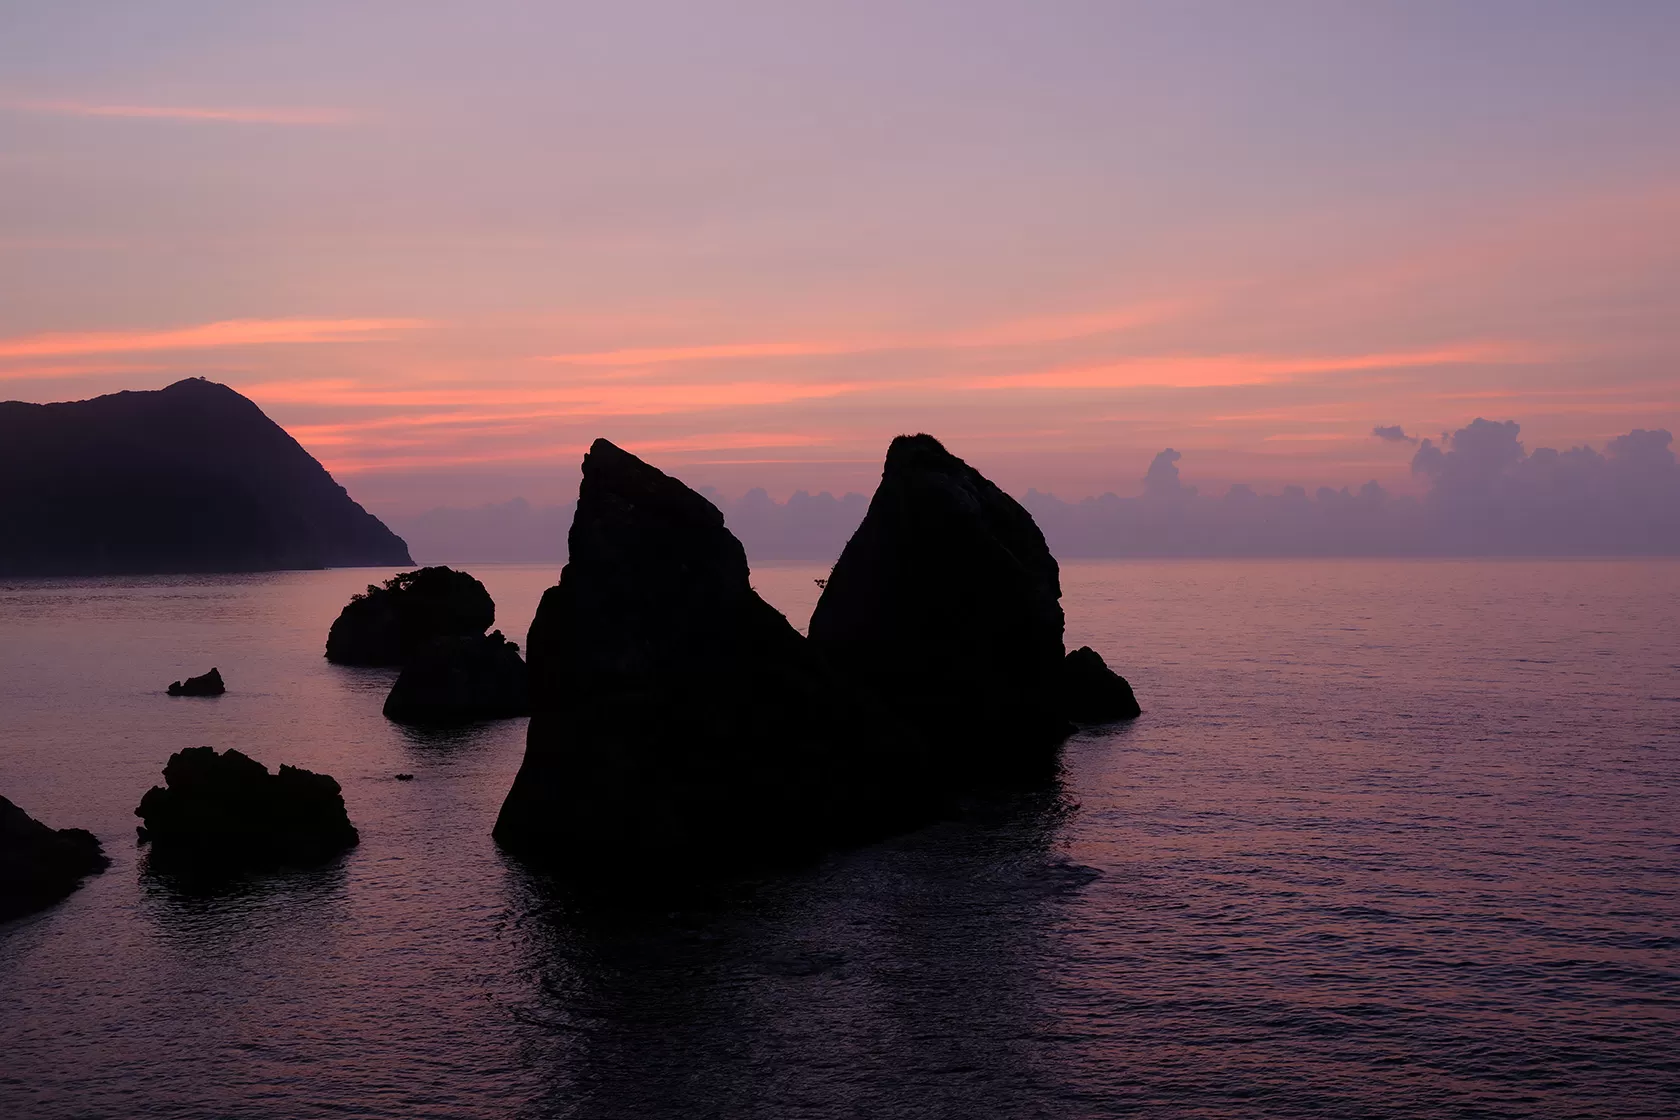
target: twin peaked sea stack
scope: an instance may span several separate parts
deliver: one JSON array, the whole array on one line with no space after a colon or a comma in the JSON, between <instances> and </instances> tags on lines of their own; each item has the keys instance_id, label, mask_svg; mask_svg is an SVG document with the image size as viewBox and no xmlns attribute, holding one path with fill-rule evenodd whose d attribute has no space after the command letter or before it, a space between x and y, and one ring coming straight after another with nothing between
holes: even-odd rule
<instances>
[{"instance_id":1,"label":"twin peaked sea stack","mask_svg":"<svg viewBox=\"0 0 1680 1120\"><path fill-rule=\"evenodd\" d=\"M805 639L751 588L745 553L714 505L688 487L602 439L588 452L562 580L544 595L527 640L533 711L526 756L495 826L497 840L522 855L584 871L692 875L796 861L829 847L864 841L933 820L961 791L1005 777L1048 771L1073 716L1097 721L1138 714L1123 679L1063 657L1058 567L1027 512L930 436L895 439L870 513L836 565Z\"/></svg>"}]
</instances>

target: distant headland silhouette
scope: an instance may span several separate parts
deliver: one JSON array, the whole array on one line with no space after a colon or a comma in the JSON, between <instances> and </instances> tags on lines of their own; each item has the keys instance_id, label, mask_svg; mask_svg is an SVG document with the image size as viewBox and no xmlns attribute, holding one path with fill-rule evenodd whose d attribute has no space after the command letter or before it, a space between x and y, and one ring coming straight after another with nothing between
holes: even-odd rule
<instances>
[{"instance_id":1,"label":"distant headland silhouette","mask_svg":"<svg viewBox=\"0 0 1680 1120\"><path fill-rule=\"evenodd\" d=\"M411 565L406 543L352 499L316 460L251 401L224 385L195 377L155 391L126 391L68 404L0 403L0 569L0 575L45 576L275 570L343 566Z\"/></svg>"}]
</instances>

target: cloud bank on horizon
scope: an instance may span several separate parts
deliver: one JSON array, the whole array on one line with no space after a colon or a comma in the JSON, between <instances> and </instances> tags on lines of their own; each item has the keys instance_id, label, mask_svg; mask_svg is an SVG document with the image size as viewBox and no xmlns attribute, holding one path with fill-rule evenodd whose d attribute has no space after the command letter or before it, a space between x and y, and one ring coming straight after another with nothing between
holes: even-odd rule
<instances>
[{"instance_id":1,"label":"cloud bank on horizon","mask_svg":"<svg viewBox=\"0 0 1680 1120\"><path fill-rule=\"evenodd\" d=\"M1409 469L1428 484L1422 495L1395 495L1373 480L1355 490L1291 486L1267 495L1239 482L1218 496L1204 494L1180 478L1181 453L1169 447L1153 456L1134 496L1101 495L1072 503L1033 488L1022 500L1062 559L1161 556L1533 556L1680 555L1680 470L1669 431L1637 429L1610 440L1601 452L1587 446L1525 450L1517 423L1476 419L1459 431L1419 443ZM516 499L467 509L442 507L391 522L422 561L565 561L571 505L538 506ZM868 509L865 495L797 492L781 503L756 488L735 500L706 490L755 563L832 563Z\"/></svg>"},{"instance_id":2,"label":"cloud bank on horizon","mask_svg":"<svg viewBox=\"0 0 1680 1120\"><path fill-rule=\"evenodd\" d=\"M603 433L724 494L867 491L890 435L925 428L963 448L1009 489L1098 495L1166 445L1183 452L1205 487L1364 484L1417 495L1434 482L1409 470L1416 439L1479 413L1522 416L1532 442L1565 448L1680 422L1680 70L1680 5L1519 2L1107 4L937 0L810 7L761 2L702 6L655 0L590 7L514 3L284 6L104 1L15 12L0 43L0 392L51 401L208 375L251 396L374 509L401 514L525 497L539 507L563 502L587 442Z\"/></svg>"}]
</instances>

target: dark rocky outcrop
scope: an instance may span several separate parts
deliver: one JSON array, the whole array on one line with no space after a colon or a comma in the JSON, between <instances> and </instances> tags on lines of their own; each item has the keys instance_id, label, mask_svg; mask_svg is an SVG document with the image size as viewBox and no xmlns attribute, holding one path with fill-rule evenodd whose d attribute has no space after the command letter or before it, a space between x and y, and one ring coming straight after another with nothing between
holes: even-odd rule
<instances>
[{"instance_id":1,"label":"dark rocky outcrop","mask_svg":"<svg viewBox=\"0 0 1680 1120\"><path fill-rule=\"evenodd\" d=\"M928 737L957 782L1040 769L1053 762L1055 745L1071 730L1058 565L1031 516L1013 499L927 434L897 437L889 447L881 481L864 520L841 554L824 588L809 627L810 640L852 678L879 692L890 707ZM1082 682L1089 662L1080 656L1073 681Z\"/></svg>"},{"instance_id":2,"label":"dark rocky outcrop","mask_svg":"<svg viewBox=\"0 0 1680 1120\"><path fill-rule=\"evenodd\" d=\"M403 541L354 501L316 460L253 403L229 387L201 379L187 379L157 391L117 393L79 402L44 404L0 402L0 575L76 575L267 570L412 563Z\"/></svg>"},{"instance_id":3,"label":"dark rocky outcrop","mask_svg":"<svg viewBox=\"0 0 1680 1120\"><path fill-rule=\"evenodd\" d=\"M1111 670L1101 656L1087 645L1068 653L1064 660L1060 683L1061 711L1070 719L1080 723L1102 723L1138 717L1140 708L1128 681Z\"/></svg>"},{"instance_id":4,"label":"dark rocky outcrop","mask_svg":"<svg viewBox=\"0 0 1680 1120\"><path fill-rule=\"evenodd\" d=\"M401 573L353 597L330 627L326 648L326 659L339 664L385 666L404 665L434 639L453 637L480 637L495 621L495 604L481 582L470 575L442 565Z\"/></svg>"},{"instance_id":5,"label":"dark rocky outcrop","mask_svg":"<svg viewBox=\"0 0 1680 1120\"><path fill-rule=\"evenodd\" d=\"M202 675L171 683L168 687L167 694L171 696L220 696L226 691L224 682L217 668L213 667L208 672Z\"/></svg>"},{"instance_id":6,"label":"dark rocky outcrop","mask_svg":"<svg viewBox=\"0 0 1680 1120\"><path fill-rule=\"evenodd\" d=\"M263 866L320 862L355 844L359 838L346 813L340 787L332 777L284 765L273 775L260 763L233 749L220 753L208 746L185 749L171 756L163 771L165 785L148 790L135 812L143 821L139 837L154 844L153 860L178 860L229 866Z\"/></svg>"},{"instance_id":7,"label":"dark rocky outcrop","mask_svg":"<svg viewBox=\"0 0 1680 1120\"><path fill-rule=\"evenodd\" d=\"M386 700L383 710L386 717L405 724L442 726L527 715L530 711L527 667L515 643L507 641L499 629L488 635L443 637L432 640L407 662Z\"/></svg>"},{"instance_id":8,"label":"dark rocky outcrop","mask_svg":"<svg viewBox=\"0 0 1680 1120\"><path fill-rule=\"evenodd\" d=\"M545 593L527 640L533 712L524 761L495 826L496 839L522 855L575 866L638 889L651 877L686 876L799 860L826 846L878 835L926 819L932 794L930 773L920 744L864 696L838 682L816 650L751 588L745 554L716 507L692 490L604 440L596 440L584 460L581 490L560 582Z\"/></svg>"},{"instance_id":9,"label":"dark rocky outcrop","mask_svg":"<svg viewBox=\"0 0 1680 1120\"><path fill-rule=\"evenodd\" d=\"M101 871L110 864L97 839L86 830L71 828L55 830L33 819L8 799L0 796L0 922L47 907L70 894L85 876Z\"/></svg>"}]
</instances>

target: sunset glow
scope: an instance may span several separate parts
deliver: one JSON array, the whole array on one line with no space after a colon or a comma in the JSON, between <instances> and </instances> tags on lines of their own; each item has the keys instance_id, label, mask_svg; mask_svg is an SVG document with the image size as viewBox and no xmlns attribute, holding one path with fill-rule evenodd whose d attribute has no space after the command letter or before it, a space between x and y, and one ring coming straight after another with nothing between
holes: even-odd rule
<instances>
[{"instance_id":1,"label":"sunset glow","mask_svg":"<svg viewBox=\"0 0 1680 1120\"><path fill-rule=\"evenodd\" d=\"M94 83L65 48L47 60L30 42L69 26L50 13L0 46L10 77L0 96L0 243L10 296L0 307L0 383L19 400L66 400L202 374L250 395L375 509L570 496L578 450L603 434L721 491L871 490L884 443L899 431L932 430L1014 490L1131 494L1156 451L1178 448L1185 477L1215 491L1231 483L1414 487L1404 447L1371 439L1374 424L1438 434L1481 416L1518 420L1534 445L1598 444L1633 427L1680 427L1680 220L1675 74L1642 54L1631 27L1553 13L1519 44L1478 13L1443 7L1391 27L1228 8L1221 34L1168 6L1039 20L1001 11L965 30L908 18L889 44L863 11L810 21L773 9L720 30L682 6L651 20L598 13L582 26L524 8L470 29L418 10L405 22L338 12L333 45L271 15L169 23L177 47L114 46ZM1568 62L1575 57L1621 57L1618 83ZM449 56L447 93L413 60Z\"/></svg>"}]
</instances>

